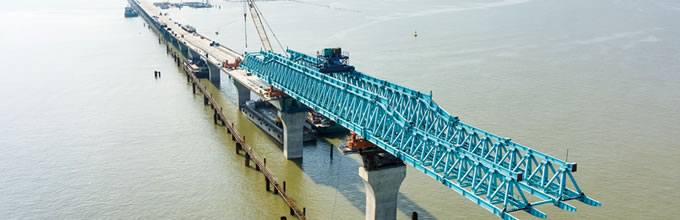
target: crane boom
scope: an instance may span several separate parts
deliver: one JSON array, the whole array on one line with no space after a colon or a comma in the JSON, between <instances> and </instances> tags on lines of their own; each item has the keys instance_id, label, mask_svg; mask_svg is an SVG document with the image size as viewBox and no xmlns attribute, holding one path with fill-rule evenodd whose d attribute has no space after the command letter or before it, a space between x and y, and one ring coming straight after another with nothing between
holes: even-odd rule
<instances>
[{"instance_id":1,"label":"crane boom","mask_svg":"<svg viewBox=\"0 0 680 220\"><path fill-rule=\"evenodd\" d=\"M247 5L250 11L251 16L256 29L261 41L264 50L267 51L273 51L264 25L263 24L259 11L255 5L254 0L247 0Z\"/></svg>"}]
</instances>

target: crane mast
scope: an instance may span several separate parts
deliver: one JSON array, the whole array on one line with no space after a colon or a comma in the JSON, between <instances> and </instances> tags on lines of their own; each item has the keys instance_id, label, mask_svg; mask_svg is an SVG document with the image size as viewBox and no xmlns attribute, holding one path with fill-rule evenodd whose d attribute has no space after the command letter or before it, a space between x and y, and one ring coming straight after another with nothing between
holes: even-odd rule
<instances>
[{"instance_id":1,"label":"crane mast","mask_svg":"<svg viewBox=\"0 0 680 220\"><path fill-rule=\"evenodd\" d=\"M272 47L270 42L264 25L261 19L261 15L260 15L259 11L255 5L254 0L247 0L246 3L251 15L254 24L261 41L264 50L267 51L273 51Z\"/></svg>"}]
</instances>

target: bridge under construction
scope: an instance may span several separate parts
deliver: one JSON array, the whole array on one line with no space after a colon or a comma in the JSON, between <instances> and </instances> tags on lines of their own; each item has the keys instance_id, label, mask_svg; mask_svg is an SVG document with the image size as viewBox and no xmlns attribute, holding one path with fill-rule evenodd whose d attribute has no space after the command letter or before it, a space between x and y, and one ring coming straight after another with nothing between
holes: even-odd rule
<instances>
[{"instance_id":1,"label":"bridge under construction","mask_svg":"<svg viewBox=\"0 0 680 220\"><path fill-rule=\"evenodd\" d=\"M370 143L358 149L365 163L358 172L366 187L366 219L396 219L397 199L400 185L406 174L405 166L409 165L497 216L506 219L516 219L511 213L521 211L545 219L547 214L538 209L539 205L551 204L564 210L573 212L577 209L566 201L575 200L593 206L601 206L599 202L587 196L578 185L574 175L578 164L564 161L515 142L509 138L493 134L463 122L460 118L448 112L435 103L432 95L404 87L360 72L346 62L347 56L338 48L326 49L317 56L310 56L300 52L288 49L282 53L273 52L264 28L257 29L265 50L239 53L188 28L182 28L188 25L176 22L161 9L144 0L129 0L132 7L153 26L186 57L204 62L207 67L206 78L219 87L221 74L229 74L237 91L237 106L243 106L255 94L277 108L283 131L283 157L290 159L303 158L303 124L309 111L317 112L350 130L356 136ZM249 0L247 4L255 21L261 17L253 1Z\"/></svg>"}]
</instances>

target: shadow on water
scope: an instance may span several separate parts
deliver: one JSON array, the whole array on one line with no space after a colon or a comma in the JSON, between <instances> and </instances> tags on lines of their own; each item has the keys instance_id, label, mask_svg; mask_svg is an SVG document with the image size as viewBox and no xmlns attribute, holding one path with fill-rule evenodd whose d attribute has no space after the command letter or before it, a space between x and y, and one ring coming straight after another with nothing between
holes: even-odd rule
<instances>
[{"instance_id":1,"label":"shadow on water","mask_svg":"<svg viewBox=\"0 0 680 220\"><path fill-rule=\"evenodd\" d=\"M314 147L306 145L304 153L305 157L305 163L302 163L302 170L317 184L321 184L335 188L344 197L356 208L360 210L365 214L365 194L362 190L365 186L358 174L358 168L363 165L349 155L344 155L337 150L332 144L326 141L319 139ZM419 219L436 219L432 215L414 201L408 198L407 196L400 192L398 196L398 203L397 201L398 210L410 217L413 211L417 212ZM333 150L333 158L330 160L330 151Z\"/></svg>"}]
</instances>

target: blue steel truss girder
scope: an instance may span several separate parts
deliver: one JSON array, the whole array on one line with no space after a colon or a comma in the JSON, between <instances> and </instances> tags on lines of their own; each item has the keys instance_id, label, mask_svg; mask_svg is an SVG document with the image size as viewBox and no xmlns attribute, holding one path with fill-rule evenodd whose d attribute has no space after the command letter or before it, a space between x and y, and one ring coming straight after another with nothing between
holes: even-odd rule
<instances>
[{"instance_id":1,"label":"blue steel truss girder","mask_svg":"<svg viewBox=\"0 0 680 220\"><path fill-rule=\"evenodd\" d=\"M305 74L312 78L349 92L352 96L341 96L343 97L337 106L333 106L333 109L341 114L345 113L352 114L354 113L353 109L358 109L357 106L351 106L355 103L359 104L363 101L371 103L378 103L377 107L374 112L386 113L379 119L386 120L386 117L390 117L391 123L395 123L402 127L406 126L405 119L390 106L386 105L387 99L361 89L355 86L344 83L326 75L307 68L292 64L287 58L275 53L264 53L263 63L268 64L275 60L283 65L274 66L274 73L283 73L289 70L296 72ZM405 128L422 138L432 141L439 145L447 146L453 148L450 144L432 135L412 126L408 125ZM304 80L294 80L294 77L286 76L283 74L273 74L280 77L281 82L291 81L291 88L302 88L305 92L314 88L310 84L305 84ZM468 154L469 157L476 159L490 167L500 170L509 176L519 177L521 181L521 173L512 171L504 167L489 163L478 156L473 154ZM382 123L378 128L383 132L389 127ZM263 76L269 83L276 84L272 80L271 76ZM351 100L354 96L361 98L361 101ZM371 117L372 123L377 117ZM359 132L363 136L367 136L365 133ZM344 108L339 109L340 106L344 106ZM411 152L415 151L412 148ZM349 114L347 117L351 117Z\"/></svg>"},{"instance_id":2,"label":"blue steel truss girder","mask_svg":"<svg viewBox=\"0 0 680 220\"><path fill-rule=\"evenodd\" d=\"M407 119L418 119L422 118L435 119L446 119L442 121L451 124L455 123L461 127L483 135L498 142L506 142L506 138L500 137L458 121L455 116L451 116L449 113L433 102L431 93L430 95L414 90L383 80L375 78L357 71L354 72L333 74L334 77L348 83L380 95L389 99L392 106L397 106L396 110L403 109L405 111L417 109L411 113L422 113L423 115L414 114L412 118L408 116L413 114L404 114ZM542 159L571 169L571 164L521 145L510 141L506 145L533 153ZM293 50L288 49L286 53L290 53L299 63L319 63L318 59ZM433 127L437 126L427 120L417 120L421 125L428 124ZM425 115L428 113L435 113L431 115ZM429 109L432 112L424 112Z\"/></svg>"},{"instance_id":3,"label":"blue steel truss girder","mask_svg":"<svg viewBox=\"0 0 680 220\"><path fill-rule=\"evenodd\" d=\"M550 203L567 210L574 211L573 207L543 192L550 188L555 188L556 177L547 182L543 174L548 172L534 172L532 178L543 180L531 187L517 175L527 170L518 169L520 162L507 162L504 158L512 158L505 149L496 147L495 161L506 161L502 163L489 162L490 153L475 154L476 150L472 149L464 142L454 144L413 125L406 120L390 103L388 98L334 77L315 71L311 65L300 65L297 60L310 60L293 53L291 59L274 53L263 52L247 55L241 66L305 104L351 130L359 133L370 141L389 152L495 214L505 218L513 218L506 212L523 210L539 217L545 217L544 213L534 209L532 205ZM530 203L524 195L523 190L544 200L537 203ZM461 133L456 137L460 139L475 140L475 137ZM572 195L577 192L564 189L562 194ZM536 161L535 156L529 158L522 161ZM503 202L502 209L493 204ZM573 182L573 177L570 172L561 172L570 176ZM508 180L504 182L498 182L503 178ZM578 193L580 191L574 181ZM436 109L430 105L429 109ZM581 194L580 198L587 198Z\"/></svg>"},{"instance_id":4,"label":"blue steel truss girder","mask_svg":"<svg viewBox=\"0 0 680 220\"><path fill-rule=\"evenodd\" d=\"M415 130L399 120L391 108L387 107L380 98L353 87L326 79L325 75L292 66L279 57L271 55L259 60L254 56L247 56L244 60L244 68L266 80L292 97L327 116L351 130L360 132L364 137L413 166L498 215L510 218L505 212L509 204L514 207L511 209L533 210L526 199L519 203L511 203L515 200L506 198L518 195L525 199L521 190L517 189L517 194L507 190L516 188L517 174L494 164L482 160L476 155L470 154L459 147L446 146L446 143L438 143L435 139L427 137L425 133ZM483 191L487 199L480 197L455 183L467 183L471 186L485 185L490 187L475 188L476 192ZM503 201L503 209L496 207L493 202ZM427 167L423 164L432 164L433 160L438 162L432 167ZM480 178L483 173L487 173L488 178ZM469 170L476 170L472 176ZM426 156L422 156L424 152L430 152ZM482 180L489 182L481 185ZM396 146L403 146L402 150Z\"/></svg>"},{"instance_id":5,"label":"blue steel truss girder","mask_svg":"<svg viewBox=\"0 0 680 220\"><path fill-rule=\"evenodd\" d=\"M536 180L553 177L557 175L553 168L552 173L540 171L539 163L546 163L551 166L558 165L561 171L570 174L576 171L576 164L568 163L553 157L516 143L507 138L497 136L459 121L458 117L453 116L436 104L432 99L433 96L363 74L357 71L342 73L334 73L329 75L348 84L356 86L387 99L387 103L416 127L420 128L435 136L448 141L490 161L517 172L531 173L533 178L527 178L523 181L526 185L538 188L530 191L542 200L550 197L555 205L562 208L567 206L558 201L574 199L585 200L587 204L599 206L599 202L587 198L577 186L576 182L572 177L568 183L565 178L554 179L553 183L547 186ZM318 59L289 49L287 53L291 54L291 60L306 67L314 68L313 64L321 62ZM577 188L573 190L567 188L569 182ZM566 208L572 212L572 208ZM545 194L550 194L547 198ZM574 191L578 193L569 193Z\"/></svg>"}]
</instances>

